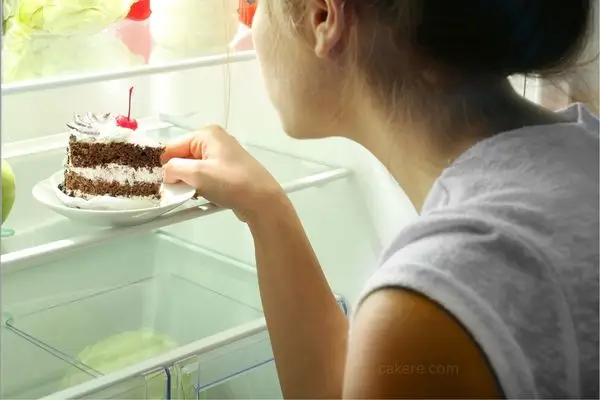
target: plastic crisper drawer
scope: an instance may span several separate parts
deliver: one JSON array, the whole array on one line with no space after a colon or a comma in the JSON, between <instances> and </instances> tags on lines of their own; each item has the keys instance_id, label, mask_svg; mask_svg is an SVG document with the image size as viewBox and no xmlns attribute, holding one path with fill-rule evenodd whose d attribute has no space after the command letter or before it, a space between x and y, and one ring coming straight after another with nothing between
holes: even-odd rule
<instances>
[{"instance_id":1,"label":"plastic crisper drawer","mask_svg":"<svg viewBox=\"0 0 600 400\"><path fill-rule=\"evenodd\" d=\"M59 390L149 359L183 345L218 334L225 330L263 318L254 268L159 233L148 233L116 243L110 243L72 254L66 259L10 274L5 278L40 282L34 301L24 296L21 302L5 305L5 325L8 329L53 354L62 355L76 365L82 365L87 372L71 371L61 378L63 385Z\"/></svg>"},{"instance_id":2,"label":"plastic crisper drawer","mask_svg":"<svg viewBox=\"0 0 600 400\"><path fill-rule=\"evenodd\" d=\"M3 328L0 336L1 340L0 345L2 358L13 360L10 364L4 362L0 364L0 399L30 399L39 398L61 389L60 381L64 375L73 368L72 364L49 353L10 331ZM89 378L94 377L89 374Z\"/></svg>"},{"instance_id":3,"label":"plastic crisper drawer","mask_svg":"<svg viewBox=\"0 0 600 400\"><path fill-rule=\"evenodd\" d=\"M222 347L181 361L175 364L171 371L172 381L172 398L229 399L245 398L262 399L281 399L282 395L278 380L269 336L267 331L263 331L230 344L226 347ZM347 307L344 297L336 296L339 305L347 316Z\"/></svg>"},{"instance_id":4,"label":"plastic crisper drawer","mask_svg":"<svg viewBox=\"0 0 600 400\"><path fill-rule=\"evenodd\" d=\"M172 375L176 378L173 383L173 398L199 398L203 399L236 398L265 398L280 397L280 393L277 374L255 372L259 370L264 371L270 365L274 366L274 362L268 333L264 331L230 344L226 347L219 348L178 362L173 368Z\"/></svg>"}]
</instances>

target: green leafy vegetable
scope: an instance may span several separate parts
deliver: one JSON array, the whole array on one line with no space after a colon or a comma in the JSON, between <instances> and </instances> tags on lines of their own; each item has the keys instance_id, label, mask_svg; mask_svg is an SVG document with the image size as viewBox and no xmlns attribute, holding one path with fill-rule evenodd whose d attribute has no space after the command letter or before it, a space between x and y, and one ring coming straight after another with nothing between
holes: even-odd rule
<instances>
[{"instance_id":1,"label":"green leafy vegetable","mask_svg":"<svg viewBox=\"0 0 600 400\"><path fill-rule=\"evenodd\" d=\"M2 6L3 8L2 13L3 19L2 34L4 35L7 31L9 29L12 18L13 18L17 0L2 0Z\"/></svg>"},{"instance_id":2,"label":"green leafy vegetable","mask_svg":"<svg viewBox=\"0 0 600 400\"><path fill-rule=\"evenodd\" d=\"M145 60L140 56L133 54L125 44L111 32L104 31L93 34L65 35L32 35L15 24L4 38L2 52L2 78L4 83L70 74L74 74L142 65Z\"/></svg>"},{"instance_id":3,"label":"green leafy vegetable","mask_svg":"<svg viewBox=\"0 0 600 400\"><path fill-rule=\"evenodd\" d=\"M148 329L137 331L124 332L107 338L85 348L77 357L78 361L98 372L105 375L142 362L163 354L178 347L177 343L171 338ZM135 399L165 399L166 378L161 372L146 377L145 381L134 379L120 387L122 398ZM63 379L64 388L68 388L91 379L93 377L76 368L72 368ZM182 374L181 368L175 365L172 369L173 378L181 378L180 384L185 391L183 398L191 398L191 392L193 388L190 375Z\"/></svg>"},{"instance_id":4,"label":"green leafy vegetable","mask_svg":"<svg viewBox=\"0 0 600 400\"><path fill-rule=\"evenodd\" d=\"M60 34L64 35L99 32L111 24L125 18L131 6L136 0L3 0L3 6L10 16L11 22L7 29L11 29L13 25L17 25L24 31L32 34L37 33Z\"/></svg>"}]
</instances>

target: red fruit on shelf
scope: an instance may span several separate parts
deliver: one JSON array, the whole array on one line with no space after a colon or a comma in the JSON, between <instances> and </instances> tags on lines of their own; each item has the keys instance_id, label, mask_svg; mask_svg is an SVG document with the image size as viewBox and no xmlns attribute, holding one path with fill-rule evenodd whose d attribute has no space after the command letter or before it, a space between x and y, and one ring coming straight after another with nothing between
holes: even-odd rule
<instances>
[{"instance_id":1,"label":"red fruit on shelf","mask_svg":"<svg viewBox=\"0 0 600 400\"><path fill-rule=\"evenodd\" d=\"M239 7L239 11L238 9L239 14L240 22L248 27L252 27L252 22L256 11L257 5L257 0L240 0Z\"/></svg>"},{"instance_id":2,"label":"red fruit on shelf","mask_svg":"<svg viewBox=\"0 0 600 400\"><path fill-rule=\"evenodd\" d=\"M150 0L139 0L133 3L128 14L126 18L131 20L138 21L143 21L149 18L151 14Z\"/></svg>"},{"instance_id":3,"label":"red fruit on shelf","mask_svg":"<svg viewBox=\"0 0 600 400\"><path fill-rule=\"evenodd\" d=\"M132 98L133 88L132 86L129 90L129 96L128 115L126 116L121 115L116 118L116 124L121 127L126 128L133 130L136 130L138 127L138 123L135 119L131 118L131 104Z\"/></svg>"}]
</instances>

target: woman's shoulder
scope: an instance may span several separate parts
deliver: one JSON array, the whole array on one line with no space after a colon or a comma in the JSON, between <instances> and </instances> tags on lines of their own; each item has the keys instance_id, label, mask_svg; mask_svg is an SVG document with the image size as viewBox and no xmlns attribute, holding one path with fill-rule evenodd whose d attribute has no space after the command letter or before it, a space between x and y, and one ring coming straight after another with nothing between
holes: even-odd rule
<instances>
[{"instance_id":1,"label":"woman's shoulder","mask_svg":"<svg viewBox=\"0 0 600 400\"><path fill-rule=\"evenodd\" d=\"M591 220L590 212L597 211L599 180L600 145L598 127L598 118L592 114L581 104L576 104L561 112L567 121L563 123L527 127L499 134L475 144L444 171L434 184L424 204L422 215L458 212L498 218L497 222L507 221L516 226L529 223L535 225L546 217L553 221L567 215L575 225L580 219Z\"/></svg>"},{"instance_id":2,"label":"woman's shoulder","mask_svg":"<svg viewBox=\"0 0 600 400\"><path fill-rule=\"evenodd\" d=\"M599 119L584 104L576 103L563 110L557 112L558 116L562 118L563 122L541 125L526 126L516 129L499 133L478 142L466 151L450 165L445 174L455 174L463 169L472 167L478 163L487 168L494 166L498 168L540 164L544 162L552 162L559 158L564 160L570 157L574 160L583 157L597 158L598 154L599 132Z\"/></svg>"}]
</instances>

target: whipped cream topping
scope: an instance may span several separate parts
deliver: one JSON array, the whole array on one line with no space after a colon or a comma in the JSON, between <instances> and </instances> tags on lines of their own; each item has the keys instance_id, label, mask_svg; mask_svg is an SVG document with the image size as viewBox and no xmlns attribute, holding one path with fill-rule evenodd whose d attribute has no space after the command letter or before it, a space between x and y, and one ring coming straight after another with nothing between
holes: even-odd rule
<instances>
[{"instance_id":1,"label":"whipped cream topping","mask_svg":"<svg viewBox=\"0 0 600 400\"><path fill-rule=\"evenodd\" d=\"M95 196L87 194L78 190L73 191L73 196L68 196L56 187L55 192L57 196L67 207L71 207L83 209L98 210L133 210L140 209L160 207L165 200L148 197L140 196L125 197L119 196Z\"/></svg>"},{"instance_id":2,"label":"whipped cream topping","mask_svg":"<svg viewBox=\"0 0 600 400\"><path fill-rule=\"evenodd\" d=\"M109 113L100 115L92 113L88 113L84 115L75 114L72 121L66 124L69 129L71 134L75 136L76 140L86 142L99 142L103 143L118 142L125 142L151 147L162 147L161 143L148 137L145 131L139 128L134 130L117 125L116 120L117 116Z\"/></svg>"}]
</instances>

